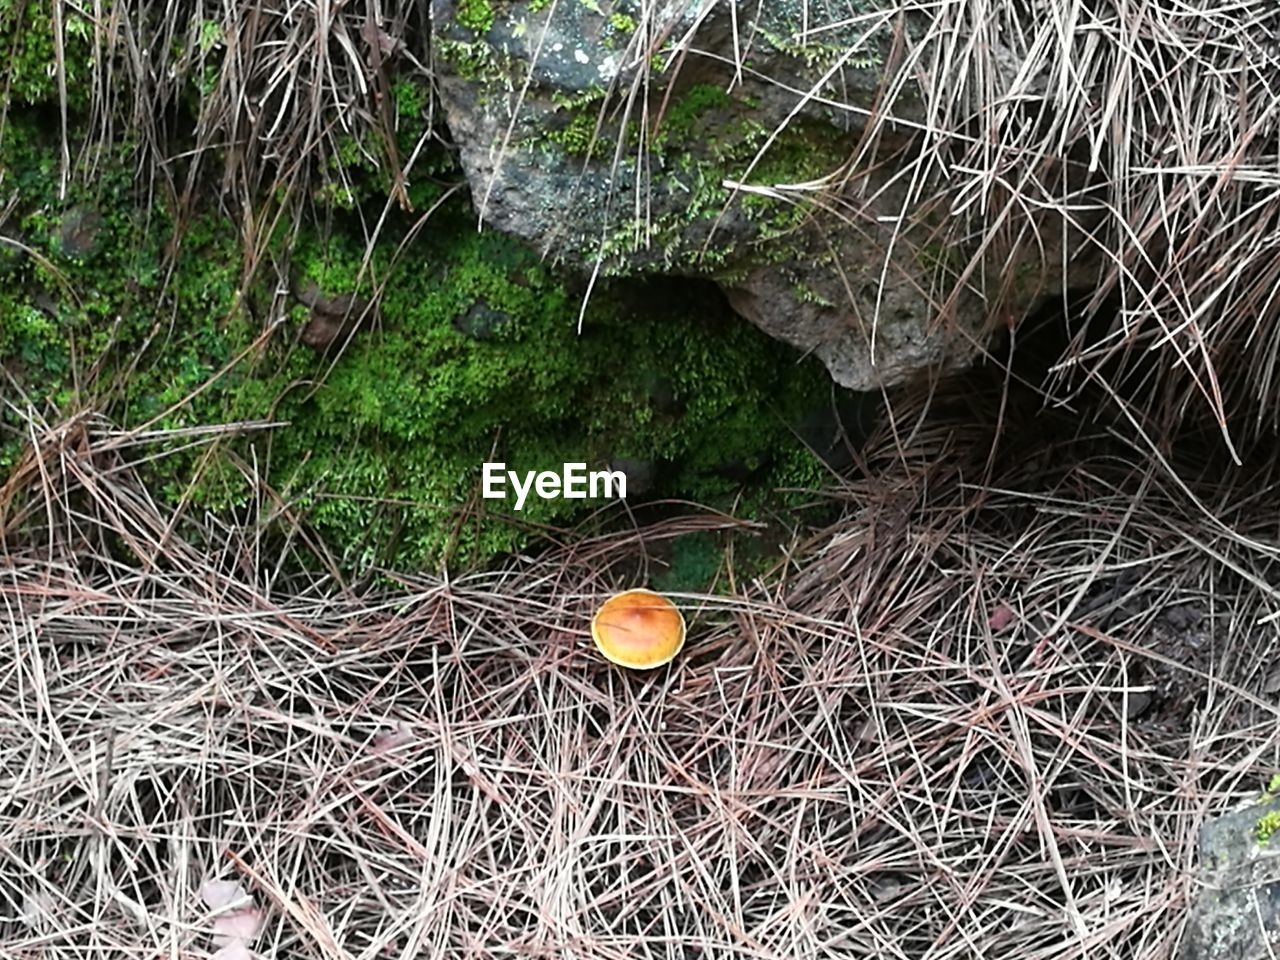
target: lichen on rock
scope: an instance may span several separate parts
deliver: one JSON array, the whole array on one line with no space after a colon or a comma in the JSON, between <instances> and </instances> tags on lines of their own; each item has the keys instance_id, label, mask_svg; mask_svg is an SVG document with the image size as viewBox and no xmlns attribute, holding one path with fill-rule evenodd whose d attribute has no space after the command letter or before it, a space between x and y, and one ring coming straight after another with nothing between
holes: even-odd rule
<instances>
[{"instance_id":1,"label":"lichen on rock","mask_svg":"<svg viewBox=\"0 0 1280 960\"><path fill-rule=\"evenodd\" d=\"M1179 956L1181 960L1249 960L1268 956L1272 945L1280 938L1280 852L1270 834L1280 814L1280 803L1268 791L1258 803L1207 821L1200 833L1200 881Z\"/></svg>"}]
</instances>

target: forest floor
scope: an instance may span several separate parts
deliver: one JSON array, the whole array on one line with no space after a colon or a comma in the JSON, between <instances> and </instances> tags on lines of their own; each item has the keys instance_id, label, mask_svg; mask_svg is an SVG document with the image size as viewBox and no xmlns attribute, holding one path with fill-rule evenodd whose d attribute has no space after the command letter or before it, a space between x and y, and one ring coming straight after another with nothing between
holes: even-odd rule
<instances>
[{"instance_id":1,"label":"forest floor","mask_svg":"<svg viewBox=\"0 0 1280 960\"><path fill-rule=\"evenodd\" d=\"M880 424L814 498L827 519L806 525L749 521L681 501L647 522L617 506L611 533L552 530L567 514L525 519L547 543L507 538L476 556L507 558L477 572L343 574L311 505L249 455L221 465L246 497L195 499L186 467L148 487L149 468L179 449L203 470L224 435L283 426L298 386L334 383L293 343L272 389L226 375L258 346L333 312L297 304L280 250L303 250L314 281L345 275L324 300L358 295L385 224L403 215L386 264L401 263L402 238L440 246L411 255L377 309L421 320L416 341L391 324L334 404L287 457L328 481L344 465L364 469L328 506L355 539L395 540L363 512L394 473L424 481L408 500L439 510L404 538L452 548L457 488L424 482L482 387L507 383L499 416L546 398L547 449L581 455L560 429L581 394L526 391L532 370L574 385L655 341L625 315L585 354L574 296L492 231L475 232L435 87L427 22L445 8L479 36L493 25L491 3L79 6L0 3L8 66L0 122L5 197L1 301L0 486L0 956L7 960L492 958L1173 958L1186 936L1204 824L1256 799L1280 769L1276 462L1275 183L1274 3L1191 13L1184 4L941 4L893 49L898 73L832 176L776 185L819 202L858 182L871 145L917 128L905 173L922 217L946 210L946 233L1006 264L1005 241L1042 244L1043 232L1009 213L1108 211L1093 237L1108 268L1090 290L1131 307L1099 340L1072 329L1074 370L1092 387L1112 368L1140 383L1169 428L1148 443L1114 407L1042 403L1033 391L962 380L887 395ZM690 625L685 651L662 669L630 674L596 655L588 624L608 594L644 582L669 590ZM702 42L668 18L679 6L645 0L635 26L641 68L616 104L589 99L579 137L616 105L665 113L675 71ZM459 368L428 390L401 381L456 357L459 314L481 333L521 307L534 333L511 365ZM710 394L739 325L688 350L693 325L675 326L654 367ZM796 395L773 342L755 339L761 411ZM676 545L697 535L707 591L678 590ZM729 390L713 406L759 441L766 419ZM225 414L220 389L267 401L271 421ZM1087 191L1060 189L1053 161L1089 158ZM658 376L630 391L661 409L672 390ZM325 222L359 222L358 243L330 245ZM460 447L442 473L464 485L474 458ZM350 436L359 413L376 439L363 461ZM101 374L121 410L139 402L131 420L87 390ZM201 271L174 271L181 234ZM634 423L637 409L619 401L603 411ZM691 460L709 444L692 433L681 442ZM143 365L148 343L173 351ZM1223 437L1240 432L1241 464Z\"/></svg>"},{"instance_id":2,"label":"forest floor","mask_svg":"<svg viewBox=\"0 0 1280 960\"><path fill-rule=\"evenodd\" d=\"M1197 832L1209 817L1254 798L1277 769L1274 517L1265 508L1273 473L1184 455L1167 470L1135 467L1113 435L1078 418L1013 407L1006 418L976 416L971 392L897 401L861 454L858 474L825 494L839 510L835 523L784 543L772 573L677 597L691 628L684 654L653 673L626 673L595 655L587 628L594 608L677 536L732 527L735 539L754 535L748 525L698 510L609 536L571 537L491 571L463 576L391 576L358 591L326 578L283 575L280 549L251 518L236 527L163 509L140 488L106 425L89 420L49 429L28 481L22 529L7 528L0 596L6 665L0 671L0 939L11 957L397 957L1159 957L1173 954L1195 891Z\"/></svg>"}]
</instances>

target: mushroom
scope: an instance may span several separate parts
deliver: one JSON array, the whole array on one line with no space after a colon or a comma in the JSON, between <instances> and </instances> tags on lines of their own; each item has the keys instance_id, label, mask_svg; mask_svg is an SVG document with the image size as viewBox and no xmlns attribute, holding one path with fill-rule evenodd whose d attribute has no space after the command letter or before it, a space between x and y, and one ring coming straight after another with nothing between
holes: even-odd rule
<instances>
[{"instance_id":1,"label":"mushroom","mask_svg":"<svg viewBox=\"0 0 1280 960\"><path fill-rule=\"evenodd\" d=\"M614 595L603 604L592 619L591 632L596 646L606 659L618 665L634 669L651 669L670 662L683 646L685 635L685 622L680 612L670 600L649 590L633 589Z\"/></svg>"}]
</instances>

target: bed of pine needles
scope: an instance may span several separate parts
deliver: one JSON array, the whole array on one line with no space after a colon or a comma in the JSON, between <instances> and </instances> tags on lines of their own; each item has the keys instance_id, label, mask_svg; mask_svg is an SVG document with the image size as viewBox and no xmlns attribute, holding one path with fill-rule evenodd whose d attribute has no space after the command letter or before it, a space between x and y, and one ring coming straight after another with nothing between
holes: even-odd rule
<instances>
[{"instance_id":1,"label":"bed of pine needles","mask_svg":"<svg viewBox=\"0 0 1280 960\"><path fill-rule=\"evenodd\" d=\"M472 577L404 577L355 592L320 577L272 577L281 547L250 520L235 527L162 509L134 482L117 433L95 419L30 427L39 458L20 497L31 508L20 534L9 530L0 593L0 936L10 957L201 957L227 942L203 895L213 880L237 883L254 918L249 946L261 957L561 956L572 957L1169 957L1195 887L1196 832L1207 816L1255 795L1277 766L1274 518L1261 508L1277 479L1264 467L1238 483L1185 463L1179 481L1131 465L1101 438L1045 429L1038 417L996 433L934 396L926 403L903 398L867 449L863 477L836 488L840 519L781 553L775 572L718 594L677 596L691 626L688 648L669 668L630 674L603 661L589 644L588 619L647 543L726 521L698 515L566 545Z\"/></svg>"},{"instance_id":2,"label":"bed of pine needles","mask_svg":"<svg viewBox=\"0 0 1280 960\"><path fill-rule=\"evenodd\" d=\"M710 595L680 595L691 639L674 664L649 674L626 674L592 652L587 622L649 543L732 521L698 513L610 536L576 536L491 571L456 577L387 575L358 589L323 574L297 575L317 547L268 494L234 520L162 505L139 482L132 466L168 441L217 443L221 425L165 437L127 435L91 411L54 420L28 410L29 455L0 487L0 953L17 958L223 958L636 957L1159 958L1173 955L1196 884L1196 832L1210 815L1253 797L1278 767L1276 466L1249 442L1275 428L1277 315L1276 8L1263 0L1230 5L1036 0L897 6L932 26L903 34L880 123L909 85L922 92L927 116L907 178L980 249L1038 242L1014 216L1029 207L1079 218L1103 252L1098 292L1120 306L1104 336L1078 339L1058 369L1123 411L1111 428L1028 399L982 402L965 383L895 396L853 479L832 480L838 520L788 545L771 573ZM298 215L302 185L329 168L340 134L387 123L368 81L371 50L395 53L430 75L426 4L260 4L217 9L171 0L96 12L91 143L130 131L141 149L140 184L166 202L195 204L218 156L223 197L243 218L248 271L277 217ZM217 74L181 164L168 155L183 83L208 68ZM1119 386L1136 357L1156 356L1141 408L1125 405ZM658 3L644 0L638 40L669 36ZM1198 408L1211 438L1181 445L1175 432ZM75 154L63 114L63 178L93 165ZM1079 162L1082 178L1044 172L1052 159ZM222 44L202 45L195 32L218 20Z\"/></svg>"}]
</instances>

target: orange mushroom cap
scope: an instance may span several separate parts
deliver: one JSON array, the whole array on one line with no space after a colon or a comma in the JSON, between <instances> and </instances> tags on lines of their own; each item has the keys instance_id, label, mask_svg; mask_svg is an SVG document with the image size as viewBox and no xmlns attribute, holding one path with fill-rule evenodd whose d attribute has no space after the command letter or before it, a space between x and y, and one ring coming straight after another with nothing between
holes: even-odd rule
<instances>
[{"instance_id":1,"label":"orange mushroom cap","mask_svg":"<svg viewBox=\"0 0 1280 960\"><path fill-rule=\"evenodd\" d=\"M680 612L670 600L649 590L633 589L614 595L603 604L592 619L591 632L596 646L606 659L616 664L633 669L648 669L658 667L672 660L682 647L685 639L685 622Z\"/></svg>"}]
</instances>

